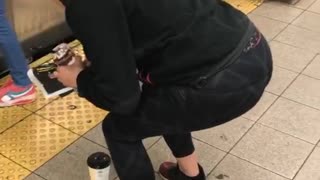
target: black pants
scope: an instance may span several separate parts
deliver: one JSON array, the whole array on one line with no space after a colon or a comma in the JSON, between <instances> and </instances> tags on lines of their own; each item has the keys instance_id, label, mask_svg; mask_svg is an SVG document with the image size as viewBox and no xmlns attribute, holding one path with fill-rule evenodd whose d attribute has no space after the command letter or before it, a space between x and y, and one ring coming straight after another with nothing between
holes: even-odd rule
<instances>
[{"instance_id":1,"label":"black pants","mask_svg":"<svg viewBox=\"0 0 320 180\"><path fill-rule=\"evenodd\" d=\"M142 139L153 136L162 135L173 153L177 157L183 157L191 154L194 150L190 132L213 127L231 120L243 114L252 108L260 99L266 86L271 78L272 70L272 59L269 47L265 39L260 34L256 34L251 37L252 40L244 50L238 59L231 65L208 79L208 81L199 88L195 88L191 86L178 86L156 87L145 85L143 88L141 100L138 110L134 115L127 116L111 113L107 116L103 123L103 131L117 172L121 180L154 180L154 173L150 160L142 143Z\"/></svg>"},{"instance_id":2,"label":"black pants","mask_svg":"<svg viewBox=\"0 0 320 180\"><path fill-rule=\"evenodd\" d=\"M115 168L121 180L134 180L138 179L145 180L155 180L154 171L150 160L145 149L141 139L138 139L134 141L122 140L116 139L105 134L107 139L107 143L114 163ZM192 140L191 133L185 133L187 134L167 135L163 135L164 139L171 150L174 156L178 158L187 156L194 152L194 148Z\"/></svg>"}]
</instances>

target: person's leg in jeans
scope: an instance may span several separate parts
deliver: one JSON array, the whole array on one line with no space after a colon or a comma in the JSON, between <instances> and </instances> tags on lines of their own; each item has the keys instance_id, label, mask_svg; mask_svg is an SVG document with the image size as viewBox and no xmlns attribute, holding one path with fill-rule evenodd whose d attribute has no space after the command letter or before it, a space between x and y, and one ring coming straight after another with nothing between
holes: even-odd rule
<instances>
[{"instance_id":1,"label":"person's leg in jeans","mask_svg":"<svg viewBox=\"0 0 320 180\"><path fill-rule=\"evenodd\" d=\"M15 33L11 27L6 17L5 12L5 0L0 0L0 49L2 54L3 54L11 76L13 81L14 82L10 81L0 89L0 106L6 106L22 104L28 103L33 101L35 97L35 90L30 80L27 75L28 67L27 61L25 57L18 41Z\"/></svg>"},{"instance_id":2,"label":"person's leg in jeans","mask_svg":"<svg viewBox=\"0 0 320 180\"><path fill-rule=\"evenodd\" d=\"M113 122L120 119L114 119L112 115L109 115L103 122L103 131L113 162L115 168L120 179L123 180L134 180L136 179L151 180L155 179L153 168L150 159L142 142L142 138L125 135L118 131L116 129ZM176 158L179 165L167 162L162 164L160 170L160 174L165 178L171 180L205 180L205 176L202 167L198 165L197 159L194 152L194 147L192 142L191 133L176 135L164 135L164 138L169 147Z\"/></svg>"},{"instance_id":3,"label":"person's leg in jeans","mask_svg":"<svg viewBox=\"0 0 320 180\"><path fill-rule=\"evenodd\" d=\"M163 136L166 142L176 159L177 159L177 163L171 162L166 162L162 163L159 169L160 175L165 179L174 180L172 179L183 180L204 180L205 176L204 172L202 168L198 163L197 157L195 153L195 149L193 144L192 139L191 133L184 133L186 134L166 135Z\"/></svg>"},{"instance_id":4,"label":"person's leg in jeans","mask_svg":"<svg viewBox=\"0 0 320 180\"><path fill-rule=\"evenodd\" d=\"M141 139L134 137L127 138L127 137L118 134L116 135L109 126L108 121L112 121L112 116L108 116L103 122L103 131L113 162L115 168L120 179L121 180L154 180L155 178L153 168L151 162L144 146Z\"/></svg>"}]
</instances>

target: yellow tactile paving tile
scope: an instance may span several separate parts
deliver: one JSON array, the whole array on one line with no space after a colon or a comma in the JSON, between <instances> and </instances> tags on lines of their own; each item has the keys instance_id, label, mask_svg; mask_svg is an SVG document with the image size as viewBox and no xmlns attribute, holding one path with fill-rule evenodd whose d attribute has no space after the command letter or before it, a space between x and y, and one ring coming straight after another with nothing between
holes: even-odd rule
<instances>
[{"instance_id":1,"label":"yellow tactile paving tile","mask_svg":"<svg viewBox=\"0 0 320 180\"><path fill-rule=\"evenodd\" d=\"M0 108L0 133L1 133L13 125L29 115L30 115L33 113L21 107L19 107L15 106L17 107L12 107Z\"/></svg>"},{"instance_id":2,"label":"yellow tactile paving tile","mask_svg":"<svg viewBox=\"0 0 320 180\"><path fill-rule=\"evenodd\" d=\"M96 107L89 102L83 98L79 98L75 92L63 98L61 98L51 103L40 110L36 113L64 127L69 129L77 134L82 135L102 121L107 114L107 112Z\"/></svg>"},{"instance_id":3,"label":"yellow tactile paving tile","mask_svg":"<svg viewBox=\"0 0 320 180\"><path fill-rule=\"evenodd\" d=\"M80 137L62 127L42 118L41 116L32 115L27 118L13 127L6 131L0 135L0 153L9 159L17 163L31 171L35 170L77 139Z\"/></svg>"},{"instance_id":4,"label":"yellow tactile paving tile","mask_svg":"<svg viewBox=\"0 0 320 180\"><path fill-rule=\"evenodd\" d=\"M37 97L35 101L33 103L21 106L28 110L33 111L31 112L35 112L42 108L44 106L48 104L57 99L57 97L53 97L53 98L46 99L39 89L40 88L36 88L37 92Z\"/></svg>"},{"instance_id":5,"label":"yellow tactile paving tile","mask_svg":"<svg viewBox=\"0 0 320 180\"><path fill-rule=\"evenodd\" d=\"M264 0L224 0L233 6L234 7L247 14L248 13L249 13L255 9L264 2L262 1Z\"/></svg>"},{"instance_id":6,"label":"yellow tactile paving tile","mask_svg":"<svg viewBox=\"0 0 320 180\"><path fill-rule=\"evenodd\" d=\"M21 180L28 176L31 172L22 167L10 160L6 158L1 155L0 156L0 180Z\"/></svg>"}]
</instances>

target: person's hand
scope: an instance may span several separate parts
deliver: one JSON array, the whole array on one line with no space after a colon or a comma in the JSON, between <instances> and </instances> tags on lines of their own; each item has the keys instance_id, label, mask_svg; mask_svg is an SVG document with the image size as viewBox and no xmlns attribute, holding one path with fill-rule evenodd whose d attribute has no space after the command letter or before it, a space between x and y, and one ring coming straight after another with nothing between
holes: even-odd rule
<instances>
[{"instance_id":1,"label":"person's hand","mask_svg":"<svg viewBox=\"0 0 320 180\"><path fill-rule=\"evenodd\" d=\"M76 58L73 64L65 66L58 66L56 71L53 73L53 77L55 78L65 86L68 87L76 88L77 86L77 77L81 71L85 68L85 65L80 59Z\"/></svg>"}]
</instances>

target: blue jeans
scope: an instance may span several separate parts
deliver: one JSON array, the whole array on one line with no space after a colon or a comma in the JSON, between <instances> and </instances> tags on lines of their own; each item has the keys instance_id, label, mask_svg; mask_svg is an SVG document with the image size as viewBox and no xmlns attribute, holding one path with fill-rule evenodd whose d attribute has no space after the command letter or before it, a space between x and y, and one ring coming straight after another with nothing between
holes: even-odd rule
<instances>
[{"instance_id":1,"label":"blue jeans","mask_svg":"<svg viewBox=\"0 0 320 180\"><path fill-rule=\"evenodd\" d=\"M28 64L15 33L12 29L5 15L5 0L0 0L0 49L3 54L5 58L5 61L7 65L13 80L16 85L22 86L26 86L31 84L31 82L27 75L28 68Z\"/></svg>"}]
</instances>

